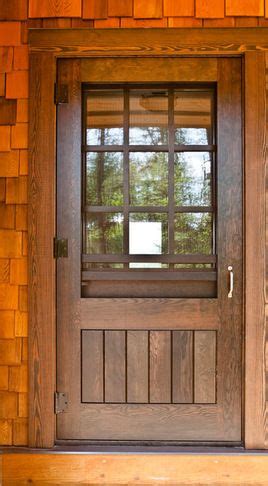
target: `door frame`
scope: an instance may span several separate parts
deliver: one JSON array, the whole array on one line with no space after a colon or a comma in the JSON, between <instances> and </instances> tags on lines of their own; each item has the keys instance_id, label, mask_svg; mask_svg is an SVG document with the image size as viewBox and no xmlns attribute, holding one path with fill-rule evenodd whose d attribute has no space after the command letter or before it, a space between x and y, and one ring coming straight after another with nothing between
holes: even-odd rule
<instances>
[{"instance_id":1,"label":"door frame","mask_svg":"<svg viewBox=\"0 0 268 486\"><path fill-rule=\"evenodd\" d=\"M268 449L268 438L266 420L267 414L265 388L265 351L266 331L265 308L266 297L265 292L265 135L266 122L265 113L265 52L268 48L268 28L251 29L164 29L64 29L59 30L37 29L30 31L30 115L29 138L30 156L29 179L29 389L29 447L53 448L55 441L54 393L56 389L56 281L55 260L53 254L53 239L55 235L56 197L56 106L54 102L54 90L58 58L89 57L182 57L240 56L243 62L244 108L244 187L244 350L244 412L243 416L244 442L246 449Z\"/></svg>"}]
</instances>

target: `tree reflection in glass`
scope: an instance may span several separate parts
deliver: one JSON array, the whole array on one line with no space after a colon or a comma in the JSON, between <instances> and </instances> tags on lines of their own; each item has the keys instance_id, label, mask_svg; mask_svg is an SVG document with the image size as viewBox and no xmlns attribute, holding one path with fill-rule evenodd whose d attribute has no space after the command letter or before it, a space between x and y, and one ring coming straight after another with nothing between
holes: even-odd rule
<instances>
[{"instance_id":1,"label":"tree reflection in glass","mask_svg":"<svg viewBox=\"0 0 268 486\"><path fill-rule=\"evenodd\" d=\"M123 154L120 152L88 152L86 158L86 203L89 205L95 205L118 206L123 204Z\"/></svg>"}]
</instances>

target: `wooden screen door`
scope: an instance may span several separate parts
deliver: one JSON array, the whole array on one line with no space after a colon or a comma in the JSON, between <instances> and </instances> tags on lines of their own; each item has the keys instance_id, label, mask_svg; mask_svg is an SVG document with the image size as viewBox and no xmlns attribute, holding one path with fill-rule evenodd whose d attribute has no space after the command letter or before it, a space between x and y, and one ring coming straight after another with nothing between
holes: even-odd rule
<instances>
[{"instance_id":1,"label":"wooden screen door","mask_svg":"<svg viewBox=\"0 0 268 486\"><path fill-rule=\"evenodd\" d=\"M241 442L242 302L242 172L241 61L237 58L189 58L113 59L60 60L58 67L58 86L68 92L68 99L57 107L57 238L68 240L68 256L57 259L57 392L66 394L67 404L63 412L57 414L57 440L112 441Z\"/></svg>"}]
</instances>

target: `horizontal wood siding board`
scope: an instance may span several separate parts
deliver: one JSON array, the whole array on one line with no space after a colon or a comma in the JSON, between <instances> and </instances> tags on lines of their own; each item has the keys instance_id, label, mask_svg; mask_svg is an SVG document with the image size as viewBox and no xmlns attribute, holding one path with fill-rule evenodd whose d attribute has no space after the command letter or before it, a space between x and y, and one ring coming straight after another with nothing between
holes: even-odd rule
<instances>
[{"instance_id":1,"label":"horizontal wood siding board","mask_svg":"<svg viewBox=\"0 0 268 486\"><path fill-rule=\"evenodd\" d=\"M227 28L209 29L196 28L148 29L138 28L134 29L96 29L88 30L70 29L50 30L48 36L48 30L42 29L35 29L29 32L29 42L31 50L48 50L58 56L82 56L114 57L127 56L131 57L144 56L176 57L181 55L213 53L230 55L236 53L240 55L248 49L257 48L261 46L268 48L268 29L259 29L243 28L237 29Z\"/></svg>"}]
</instances>

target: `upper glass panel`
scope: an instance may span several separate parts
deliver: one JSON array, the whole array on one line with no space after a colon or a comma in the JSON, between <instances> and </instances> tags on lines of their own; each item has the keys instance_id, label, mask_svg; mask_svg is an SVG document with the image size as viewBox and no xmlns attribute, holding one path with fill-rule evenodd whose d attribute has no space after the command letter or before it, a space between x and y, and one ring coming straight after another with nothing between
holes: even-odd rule
<instances>
[{"instance_id":1,"label":"upper glass panel","mask_svg":"<svg viewBox=\"0 0 268 486\"><path fill-rule=\"evenodd\" d=\"M87 95L86 102L86 145L122 145L124 138L123 121L124 99L123 90L93 90Z\"/></svg>"},{"instance_id":2,"label":"upper glass panel","mask_svg":"<svg viewBox=\"0 0 268 486\"><path fill-rule=\"evenodd\" d=\"M174 183L175 205L178 206L210 206L212 201L211 200L212 190L211 155L207 152L181 152L175 153L174 166Z\"/></svg>"},{"instance_id":3,"label":"upper glass panel","mask_svg":"<svg viewBox=\"0 0 268 486\"><path fill-rule=\"evenodd\" d=\"M193 91L175 91L174 96L174 118L175 140L175 144L184 145L208 145L213 143L212 120L212 102L213 100L211 92Z\"/></svg>"},{"instance_id":4,"label":"upper glass panel","mask_svg":"<svg viewBox=\"0 0 268 486\"><path fill-rule=\"evenodd\" d=\"M86 205L96 206L119 206L123 204L123 154L120 152L88 152L86 155Z\"/></svg>"},{"instance_id":5,"label":"upper glass panel","mask_svg":"<svg viewBox=\"0 0 268 486\"><path fill-rule=\"evenodd\" d=\"M160 145L168 143L168 90L130 90L129 107L130 111L129 118L129 141L130 145Z\"/></svg>"}]
</instances>

